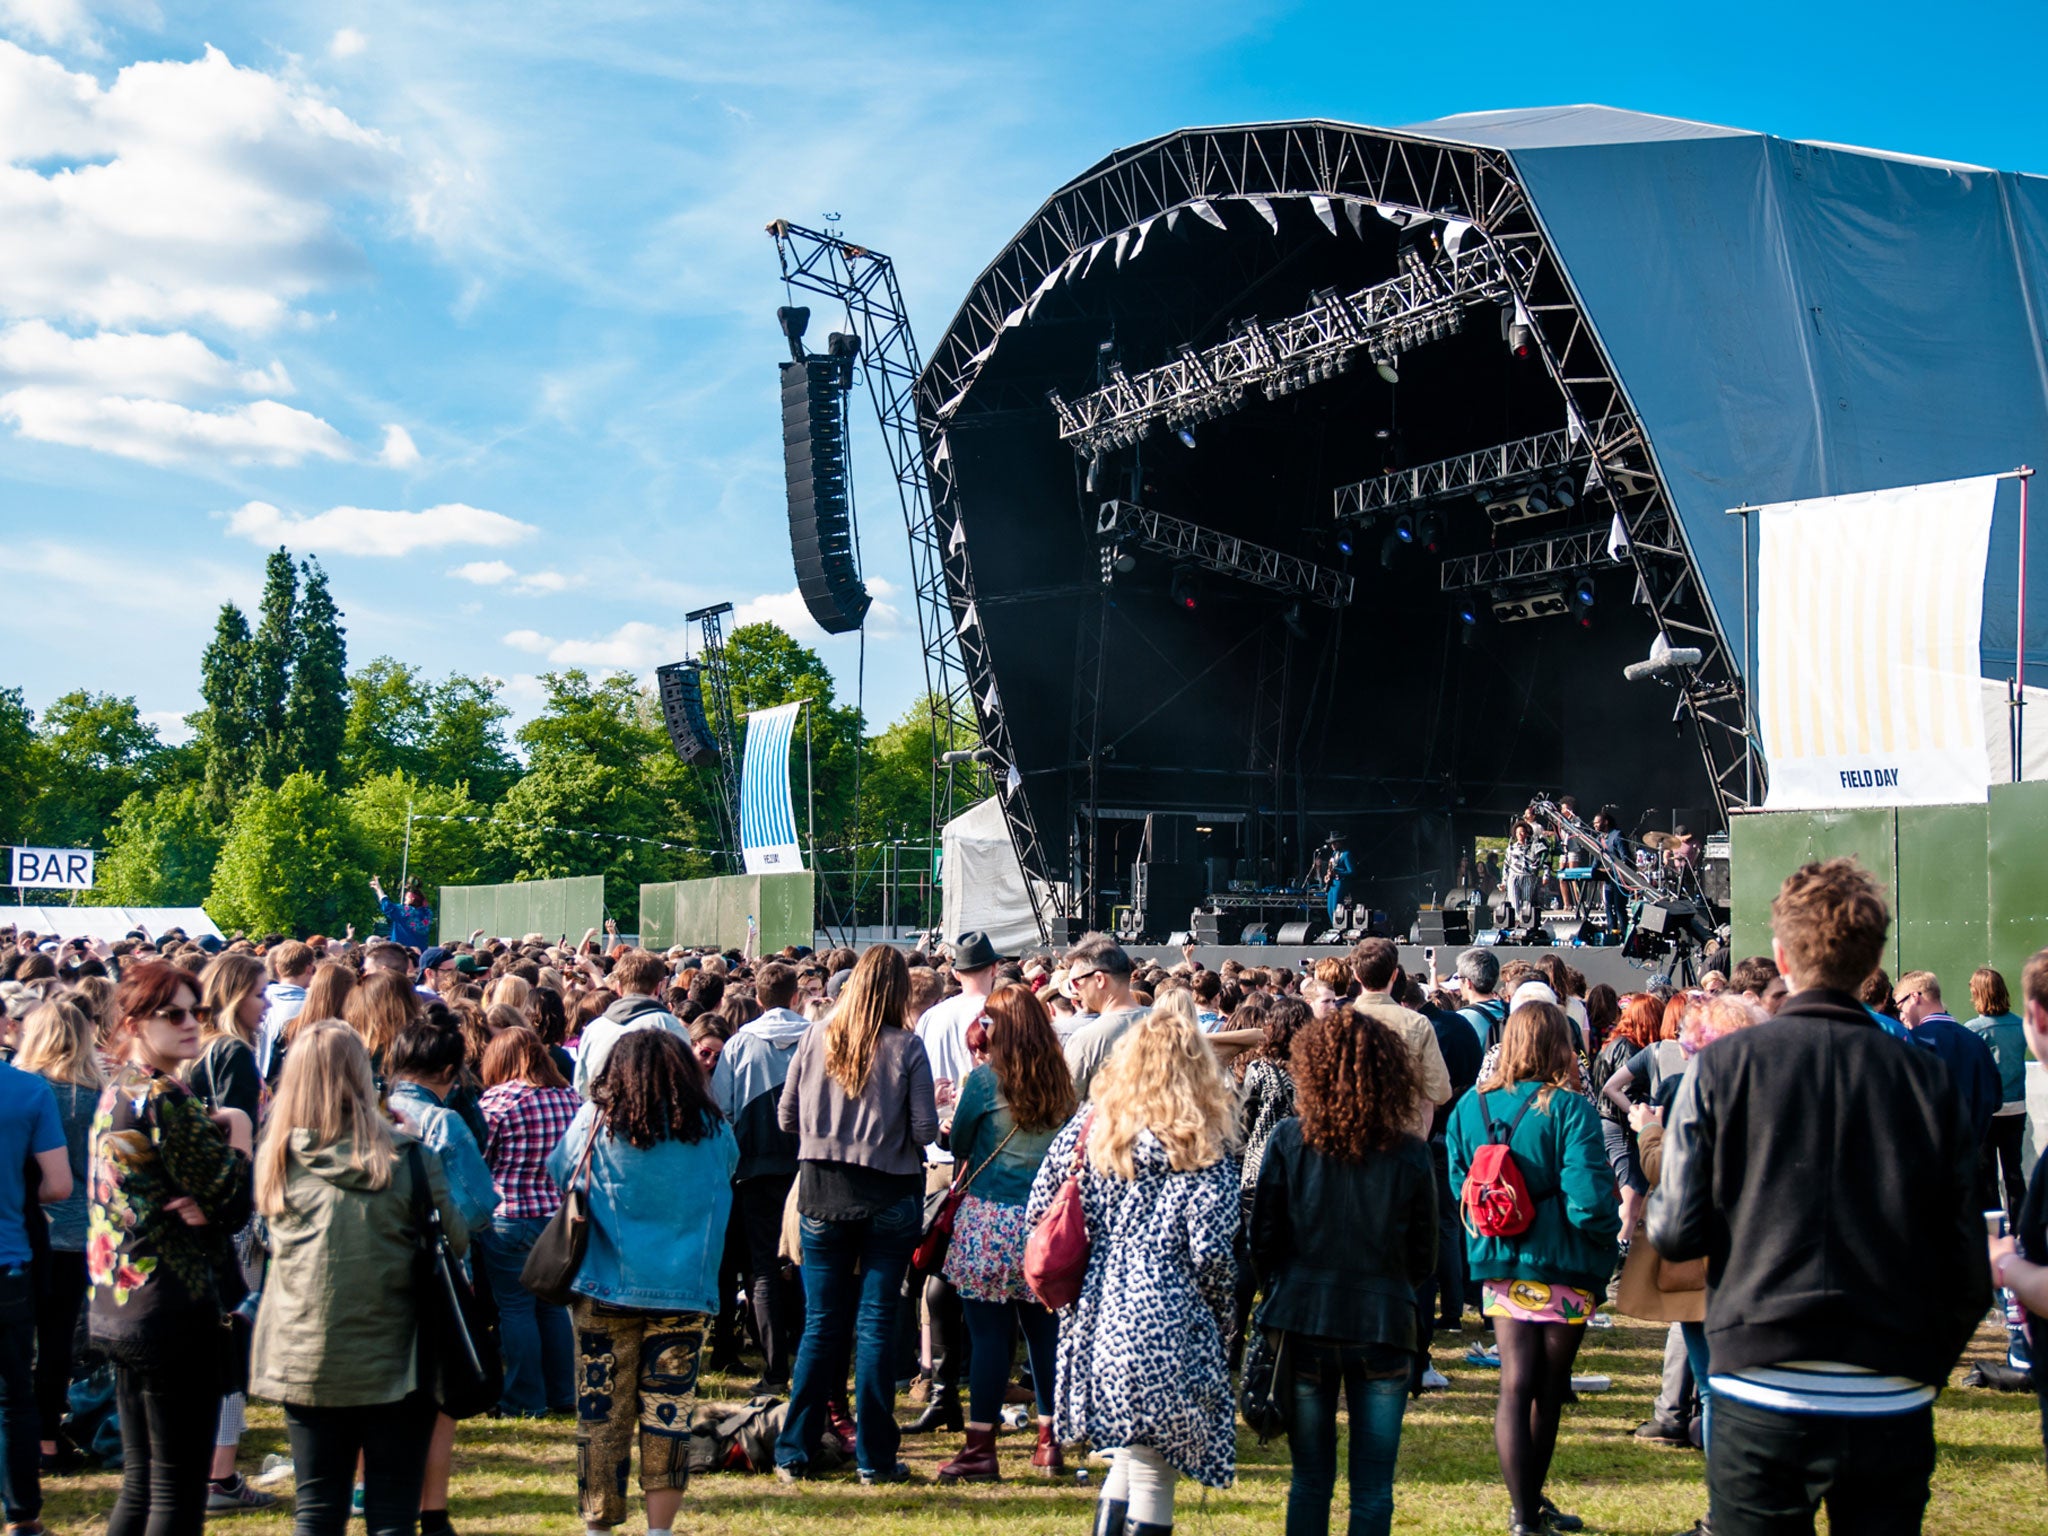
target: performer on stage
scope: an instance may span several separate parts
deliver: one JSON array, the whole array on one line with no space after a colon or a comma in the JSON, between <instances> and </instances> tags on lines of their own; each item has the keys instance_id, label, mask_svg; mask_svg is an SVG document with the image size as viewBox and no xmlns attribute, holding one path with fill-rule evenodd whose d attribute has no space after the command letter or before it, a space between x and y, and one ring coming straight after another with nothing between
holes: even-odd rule
<instances>
[{"instance_id":1,"label":"performer on stage","mask_svg":"<svg viewBox=\"0 0 2048 1536\"><path fill-rule=\"evenodd\" d=\"M1352 897L1351 889L1354 870L1346 835L1339 832L1331 832L1326 844L1329 854L1327 869L1329 880L1327 906L1330 926L1335 927L1338 907L1350 905Z\"/></svg>"},{"instance_id":2,"label":"performer on stage","mask_svg":"<svg viewBox=\"0 0 2048 1536\"><path fill-rule=\"evenodd\" d=\"M1505 870L1508 895L1518 927L1526 928L1533 925L1537 914L1545 860L1543 847L1535 840L1533 826L1526 820L1519 820L1514 825L1507 849Z\"/></svg>"}]
</instances>

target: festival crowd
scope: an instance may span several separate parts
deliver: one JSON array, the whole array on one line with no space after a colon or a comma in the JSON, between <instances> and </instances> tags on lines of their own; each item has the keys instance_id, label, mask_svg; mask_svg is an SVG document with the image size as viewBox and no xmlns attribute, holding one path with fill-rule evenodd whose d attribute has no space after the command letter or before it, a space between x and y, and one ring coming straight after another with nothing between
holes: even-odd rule
<instances>
[{"instance_id":1,"label":"festival crowd","mask_svg":"<svg viewBox=\"0 0 2048 1536\"><path fill-rule=\"evenodd\" d=\"M1687 988L1590 986L1557 954L1528 965L1472 948L1446 977L1405 975L1395 944L1375 937L1310 969L1141 965L1099 933L1061 953L1007 958L976 932L937 955L900 949L655 954L601 937L437 942L423 897L384 900L393 939L136 935L111 944L0 930L0 1422L7 1531L43 1532L41 1484L101 1457L121 1467L108 1536L191 1536L212 1516L275 1502L237 1464L248 1397L282 1404L300 1536L450 1532L452 1467L493 1417L575 1416L575 1513L592 1536L625 1523L635 1455L649 1536L681 1527L693 1471L905 1483L904 1435L957 1435L941 1484L999 1481L998 1437L1032 1436L1031 1473L1075 1482L1069 1456L1107 1455L1092 1514L1095 1536L1170 1533L1180 1484L1230 1485L1244 1421L1290 1446L1289 1536L1324 1536L1336 1497L1342 1405L1351 1536L1389 1531L1406 1405L1445 1383L1430 1354L1443 1331L1500 1380L1494 1435L1510 1536L1581 1529L1548 1476L1582 1341L1616 1313L1670 1325L1665 1389L1639 1435L1705 1445L1698 1533L1809 1532L1821 1504L1836 1532L1919 1531L1937 1454L1931 1405L2004 1286L2020 1364L2048 1309L2048 1174L2022 1180L2025 1062L2048 1049L2048 949L2027 962L2016 1000L1997 971L1977 971L1961 1023L1933 973L1882 974L1889 914L1879 885L1851 859L1795 872L1772 906L1773 950ZM759 1370L749 1401L711 1410L700 1375ZM899 1425L898 1390L922 1379L919 1416Z\"/></svg>"}]
</instances>

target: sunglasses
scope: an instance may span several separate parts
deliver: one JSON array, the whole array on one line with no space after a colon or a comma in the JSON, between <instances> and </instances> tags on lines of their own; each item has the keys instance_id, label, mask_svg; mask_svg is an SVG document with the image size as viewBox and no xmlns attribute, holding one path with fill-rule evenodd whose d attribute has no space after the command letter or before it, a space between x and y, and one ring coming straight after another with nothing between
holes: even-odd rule
<instances>
[{"instance_id":1,"label":"sunglasses","mask_svg":"<svg viewBox=\"0 0 2048 1536\"><path fill-rule=\"evenodd\" d=\"M157 1010L153 1016L175 1023L187 1021L203 1025L210 1021L213 1010L209 1007L202 1005L191 1010L173 1007Z\"/></svg>"}]
</instances>

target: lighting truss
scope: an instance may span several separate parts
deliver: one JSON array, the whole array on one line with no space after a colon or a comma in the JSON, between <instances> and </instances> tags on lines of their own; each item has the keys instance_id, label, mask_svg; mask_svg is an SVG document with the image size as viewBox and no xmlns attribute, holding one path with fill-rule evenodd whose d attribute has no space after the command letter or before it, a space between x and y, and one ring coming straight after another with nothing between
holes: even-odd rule
<instances>
[{"instance_id":1,"label":"lighting truss","mask_svg":"<svg viewBox=\"0 0 2048 1536\"><path fill-rule=\"evenodd\" d=\"M1281 594L1302 597L1332 608L1347 606L1353 598L1353 578L1302 559L1124 501L1112 500L1099 507L1096 532L1105 545L1117 543L1140 546L1183 562Z\"/></svg>"},{"instance_id":2,"label":"lighting truss","mask_svg":"<svg viewBox=\"0 0 2048 1536\"><path fill-rule=\"evenodd\" d=\"M1600 527L1513 544L1468 556L1446 559L1441 565L1440 590L1446 593L1483 588L1624 563L1613 560L1608 552L1611 529ZM1641 536L1661 544L1669 538L1668 523L1660 519L1641 529Z\"/></svg>"},{"instance_id":3,"label":"lighting truss","mask_svg":"<svg viewBox=\"0 0 2048 1536\"><path fill-rule=\"evenodd\" d=\"M1334 492L1334 516L1339 520L1365 518L1414 503L1462 495L1487 486L1546 476L1589 463L1596 455L1596 445L1578 440L1572 430L1560 429L1342 486Z\"/></svg>"},{"instance_id":4,"label":"lighting truss","mask_svg":"<svg viewBox=\"0 0 2048 1536\"><path fill-rule=\"evenodd\" d=\"M1228 340L1200 351L1184 346L1173 360L1132 377L1112 362L1107 385L1069 402L1055 390L1048 395L1059 418L1060 436L1087 454L1125 446L1143 437L1157 421L1177 428L1237 409L1252 389L1272 399L1346 372L1361 352L1383 366L1414 347L1460 330L1465 307L1483 301L1512 302L1508 267L1492 245L1477 239L1454 254L1447 252L1433 263L1410 259L1396 277L1342 296L1329 289L1305 312L1267 325L1256 320L1241 322Z\"/></svg>"}]
</instances>

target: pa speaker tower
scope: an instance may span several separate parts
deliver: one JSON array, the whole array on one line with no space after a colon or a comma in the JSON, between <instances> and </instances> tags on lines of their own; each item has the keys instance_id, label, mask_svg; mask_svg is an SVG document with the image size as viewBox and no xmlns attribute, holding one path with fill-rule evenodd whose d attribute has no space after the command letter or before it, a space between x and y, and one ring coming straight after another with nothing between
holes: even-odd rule
<instances>
[{"instance_id":1,"label":"pa speaker tower","mask_svg":"<svg viewBox=\"0 0 2048 1536\"><path fill-rule=\"evenodd\" d=\"M658 689L664 720L674 749L685 763L693 765L718 760L718 743L704 710L700 667L694 662L677 662L657 668Z\"/></svg>"},{"instance_id":2,"label":"pa speaker tower","mask_svg":"<svg viewBox=\"0 0 2048 1536\"><path fill-rule=\"evenodd\" d=\"M810 616L828 633L845 633L859 628L872 601L856 569L847 475L845 399L851 379L852 357L812 355L780 365L790 535L798 586Z\"/></svg>"}]
</instances>

